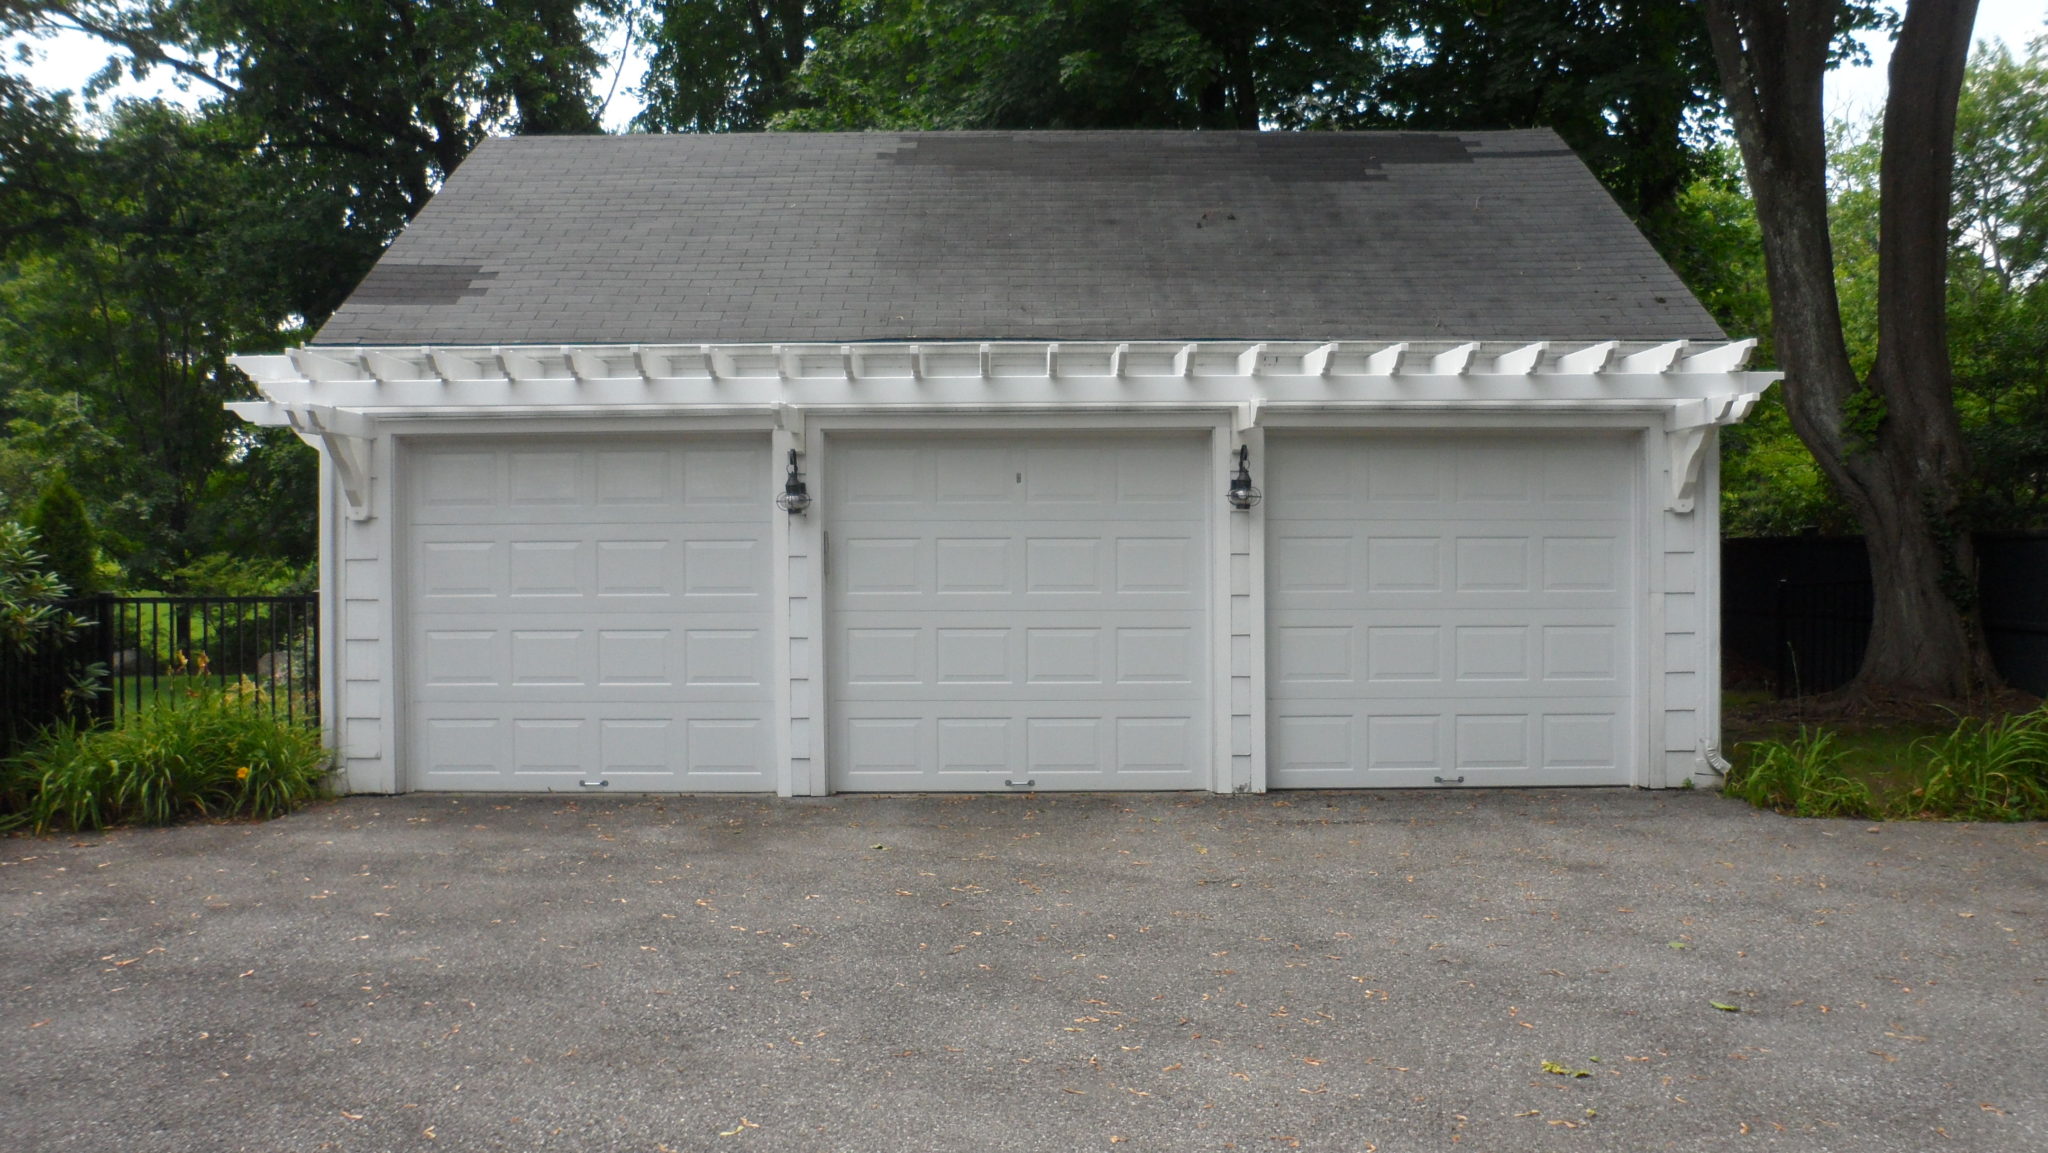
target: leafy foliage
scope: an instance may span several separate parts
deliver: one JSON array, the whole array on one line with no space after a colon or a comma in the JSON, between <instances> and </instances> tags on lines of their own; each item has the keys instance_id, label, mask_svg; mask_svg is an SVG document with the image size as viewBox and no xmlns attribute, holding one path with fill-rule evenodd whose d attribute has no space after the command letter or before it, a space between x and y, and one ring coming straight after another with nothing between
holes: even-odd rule
<instances>
[{"instance_id":1,"label":"leafy foliage","mask_svg":"<svg viewBox=\"0 0 2048 1153\"><path fill-rule=\"evenodd\" d=\"M1824 729L1802 732L1794 740L1745 742L1737 747L1736 763L1723 786L1723 792L1758 806L1801 817L1864 817L2006 821L2048 819L2048 705L2034 711L1993 720L1959 717L1951 731L1905 743L1844 736ZM1873 763L1868 753L1877 753L1882 759Z\"/></svg>"},{"instance_id":2,"label":"leafy foliage","mask_svg":"<svg viewBox=\"0 0 2048 1153\"><path fill-rule=\"evenodd\" d=\"M1799 737L1788 742L1756 742L1728 776L1722 791L1757 806L1804 817L1835 817L1869 815L1875 803L1869 787L1862 779L1841 770L1844 753L1834 734L1822 730L1809 734L1803 728Z\"/></svg>"},{"instance_id":3,"label":"leafy foliage","mask_svg":"<svg viewBox=\"0 0 2048 1153\"><path fill-rule=\"evenodd\" d=\"M50 571L67 586L72 596L86 596L96 591L96 535L82 499L62 472L53 475L44 487L32 513L30 523L44 551Z\"/></svg>"},{"instance_id":4,"label":"leafy foliage","mask_svg":"<svg viewBox=\"0 0 2048 1153\"><path fill-rule=\"evenodd\" d=\"M316 728L280 719L252 701L253 691L191 687L178 699L159 701L128 715L120 726L104 730L59 726L10 762L0 792L12 813L5 821L41 832L59 829L94 829L123 824L163 824L190 817L273 818L322 795L331 759Z\"/></svg>"},{"instance_id":5,"label":"leafy foliage","mask_svg":"<svg viewBox=\"0 0 2048 1153\"><path fill-rule=\"evenodd\" d=\"M77 662L68 650L90 626L90 621L55 604L70 592L36 547L35 532L17 523L0 521L0 683L9 690L0 694L0 755L55 717L65 716L77 705L98 694L105 667Z\"/></svg>"},{"instance_id":6,"label":"leafy foliage","mask_svg":"<svg viewBox=\"0 0 2048 1153\"><path fill-rule=\"evenodd\" d=\"M774 116L806 105L793 84L816 38L858 19L857 8L831 0L673 0L653 5L639 16L636 29L652 47L647 73L640 91L644 104L635 126L648 131L751 131L765 128Z\"/></svg>"},{"instance_id":7,"label":"leafy foliage","mask_svg":"<svg viewBox=\"0 0 2048 1153\"><path fill-rule=\"evenodd\" d=\"M1976 54L1959 103L1956 238L1948 297L1959 409L1976 466L1969 508L1972 524L1983 530L2037 530L2048 526L2048 192L2048 58L2048 37L2042 37L2019 59L2002 45L1981 46Z\"/></svg>"},{"instance_id":8,"label":"leafy foliage","mask_svg":"<svg viewBox=\"0 0 2048 1153\"><path fill-rule=\"evenodd\" d=\"M30 240L16 240L12 267L0 266L0 303L15 323L0 326L0 414L8 418L10 438L37 439L83 484L86 501L132 568L146 574L180 563L196 550L211 476L234 465L240 426L222 402L251 395L246 380L226 363L229 353L274 341L288 328L295 297L290 250L268 242L279 198L262 171L246 162L250 145L243 126L221 116L196 116L158 104L123 104L96 138L74 123L66 170L44 174L46 183L65 186L78 216ZM263 510L270 516L311 516L308 508Z\"/></svg>"},{"instance_id":9,"label":"leafy foliage","mask_svg":"<svg viewBox=\"0 0 2048 1153\"><path fill-rule=\"evenodd\" d=\"M238 553L219 552L207 554L168 574L172 585L195 595L242 597L260 597L312 592L317 588L317 565L310 563L298 564L279 558L251 557Z\"/></svg>"},{"instance_id":10,"label":"leafy foliage","mask_svg":"<svg viewBox=\"0 0 2048 1153\"><path fill-rule=\"evenodd\" d=\"M0 643L15 653L35 653L47 645L70 641L87 622L52 605L69 594L66 584L47 566L47 558L37 550L34 531L14 522L0 522Z\"/></svg>"},{"instance_id":11,"label":"leafy foliage","mask_svg":"<svg viewBox=\"0 0 2048 1153\"><path fill-rule=\"evenodd\" d=\"M1923 765L1917 783L1902 803L1912 809L1962 820L1982 821L2048 818L2048 712L2039 712L1992 721L1963 717L1948 735L1923 740L1915 749Z\"/></svg>"},{"instance_id":12,"label":"leafy foliage","mask_svg":"<svg viewBox=\"0 0 2048 1153\"><path fill-rule=\"evenodd\" d=\"M1391 70L1380 101L1400 122L1435 128L1553 127L1591 165L1626 208L1658 225L1696 175L1710 134L1705 115L1719 104L1714 62L1697 5L1680 0L1623 0L1617 3L1527 3L1475 5L1466 0L1424 0L1411 4L1399 66Z\"/></svg>"},{"instance_id":13,"label":"leafy foliage","mask_svg":"<svg viewBox=\"0 0 2048 1153\"><path fill-rule=\"evenodd\" d=\"M98 120L82 118L69 96L39 93L20 78L0 73L0 449L0 515L24 515L7 494L32 494L52 464L69 470L102 534L101 544L141 585L167 584L166 574L218 549L304 560L314 547L314 455L291 435L246 429L220 405L252 393L226 355L293 344L319 325L479 138L489 131L587 132L599 129L591 85L603 57L594 44L625 10L627 0L450 0L429 5L358 0L8 0L0 5L0 32L71 29L99 37L113 58L98 82L165 69L206 96L198 111L123 101Z\"/></svg>"},{"instance_id":14,"label":"leafy foliage","mask_svg":"<svg viewBox=\"0 0 2048 1153\"><path fill-rule=\"evenodd\" d=\"M769 121L776 127L801 129L1256 128L1269 119L1288 127L1331 126L1366 101L1384 55L1379 42L1394 28L1392 18L1376 9L1326 0L1286 3L1219 4L1204 0L870 0L837 6L835 19L817 30L817 45Z\"/></svg>"},{"instance_id":15,"label":"leafy foliage","mask_svg":"<svg viewBox=\"0 0 2048 1153\"><path fill-rule=\"evenodd\" d=\"M2048 168L2048 38L2034 43L2022 59L2001 45L1980 46L1972 61L1959 104L1954 212L1947 309L1957 411L1973 465L1963 520L1979 531L2037 531L2048 527L2048 270L2048 198L2040 194ZM1794 432L1775 389L1743 425L1724 432L1723 521L1731 535L1843 534L1856 531L1855 522ZM1830 229L1846 348L1855 371L1866 374L1876 359L1880 127L1875 117L1833 125L1830 134ZM1706 194L1698 183L1681 199L1695 231L1719 219L1729 240L1717 265L1712 247L1674 253L1674 265L1730 332L1769 332L1749 304L1765 300L1760 256L1754 241L1733 243L1739 221L1754 235L1754 208L1739 185ZM1862 444L1874 438L1885 412L1866 392L1850 404L1848 426ZM1775 356L1767 339L1756 360L1769 365Z\"/></svg>"}]
</instances>

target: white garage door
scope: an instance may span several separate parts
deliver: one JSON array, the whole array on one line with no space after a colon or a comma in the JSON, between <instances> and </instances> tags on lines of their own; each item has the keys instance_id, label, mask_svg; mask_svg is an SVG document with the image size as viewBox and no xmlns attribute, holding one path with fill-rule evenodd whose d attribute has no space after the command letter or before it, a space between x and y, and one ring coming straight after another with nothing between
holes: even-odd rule
<instances>
[{"instance_id":1,"label":"white garage door","mask_svg":"<svg viewBox=\"0 0 2048 1153\"><path fill-rule=\"evenodd\" d=\"M556 442L464 442L420 449L407 457L409 505L405 539L409 581L405 618L409 786L422 789L595 791L599 780L610 790L773 790L767 533L775 481L762 440L643 440L614 438Z\"/></svg>"},{"instance_id":2,"label":"white garage door","mask_svg":"<svg viewBox=\"0 0 2048 1153\"><path fill-rule=\"evenodd\" d=\"M1206 437L1127 437L1112 439L1068 435L1045 439L907 438L835 439L830 455L827 564L832 614L832 784L842 790L1198 789L1208 784L1207 515L1219 496L1209 477Z\"/></svg>"},{"instance_id":3,"label":"white garage door","mask_svg":"<svg viewBox=\"0 0 2048 1153\"><path fill-rule=\"evenodd\" d=\"M1274 436L1268 448L1269 778L1272 787L1627 784L1634 754L1633 523L1636 453L1629 439L1594 437Z\"/></svg>"}]
</instances>

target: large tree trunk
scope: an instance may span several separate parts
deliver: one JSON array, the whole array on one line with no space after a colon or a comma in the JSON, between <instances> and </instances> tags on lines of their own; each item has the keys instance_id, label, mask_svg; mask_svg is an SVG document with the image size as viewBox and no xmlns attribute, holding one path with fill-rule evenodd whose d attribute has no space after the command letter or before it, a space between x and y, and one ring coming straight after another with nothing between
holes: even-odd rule
<instances>
[{"instance_id":1,"label":"large tree trunk","mask_svg":"<svg viewBox=\"0 0 2048 1153\"><path fill-rule=\"evenodd\" d=\"M1975 610L1975 563L1967 528L1957 519L1966 465L1946 341L1945 294L1954 122L1977 0L1910 0L1891 66L1880 189L1879 350L1869 378L1859 382L1843 339L1828 230L1823 84L1841 5L1839 0L1705 0L1705 14L1759 214L1787 409L1795 429L1862 525L1869 547L1876 607L1867 655L1851 691L1953 698L1971 695L1997 683Z\"/></svg>"}]
</instances>

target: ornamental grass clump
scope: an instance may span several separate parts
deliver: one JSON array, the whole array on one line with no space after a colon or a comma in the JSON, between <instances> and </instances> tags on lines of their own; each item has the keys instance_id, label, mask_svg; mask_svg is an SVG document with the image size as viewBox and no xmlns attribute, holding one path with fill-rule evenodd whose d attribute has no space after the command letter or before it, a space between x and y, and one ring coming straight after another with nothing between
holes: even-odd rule
<instances>
[{"instance_id":1,"label":"ornamental grass clump","mask_svg":"<svg viewBox=\"0 0 2048 1153\"><path fill-rule=\"evenodd\" d=\"M1968 821L2016 821L2048 818L2048 707L1991 721L1963 717L1949 734L1915 742L1915 786L1898 800L1902 816L1927 815Z\"/></svg>"},{"instance_id":2,"label":"ornamental grass clump","mask_svg":"<svg viewBox=\"0 0 2048 1153\"><path fill-rule=\"evenodd\" d=\"M58 829L86 830L124 824L161 824L198 817L265 818L280 815L323 794L331 758L316 727L275 716L246 690L192 687L129 714L118 726L98 729L62 726L48 732L8 765L8 789L20 806L9 822L39 832Z\"/></svg>"},{"instance_id":3,"label":"ornamental grass clump","mask_svg":"<svg viewBox=\"0 0 2048 1153\"><path fill-rule=\"evenodd\" d=\"M1848 752L1838 745L1835 734L1823 729L1809 733L1803 727L1799 736L1791 741L1761 741L1745 743L1743 759L1730 771L1722 791L1759 807L1801 817L1845 817L1870 815L1876 805L1868 783L1844 771L1841 765Z\"/></svg>"}]
</instances>

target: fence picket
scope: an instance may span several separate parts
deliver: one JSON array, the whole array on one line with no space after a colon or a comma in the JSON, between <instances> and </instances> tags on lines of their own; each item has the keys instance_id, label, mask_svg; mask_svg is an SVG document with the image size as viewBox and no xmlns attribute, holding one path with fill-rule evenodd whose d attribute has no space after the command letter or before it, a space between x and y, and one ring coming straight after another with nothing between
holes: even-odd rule
<instances>
[{"instance_id":1,"label":"fence picket","mask_svg":"<svg viewBox=\"0 0 2048 1153\"><path fill-rule=\"evenodd\" d=\"M70 645L48 645L29 655L0 650L0 756L10 753L37 730L63 718L106 723L188 685L207 682L224 689L245 685L252 698L285 719L319 722L319 650L317 594L248 597L210 596L124 597L107 595L56 603L92 622ZM65 691L93 664L103 667L100 693L82 700Z\"/></svg>"}]
</instances>

